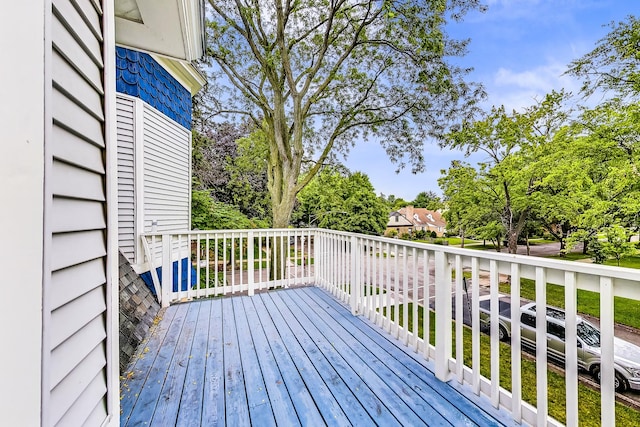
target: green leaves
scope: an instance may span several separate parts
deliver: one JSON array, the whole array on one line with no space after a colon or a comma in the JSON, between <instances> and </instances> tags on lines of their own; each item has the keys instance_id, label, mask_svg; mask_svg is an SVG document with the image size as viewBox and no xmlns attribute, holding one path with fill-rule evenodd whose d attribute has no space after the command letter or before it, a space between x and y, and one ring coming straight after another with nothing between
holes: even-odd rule
<instances>
[{"instance_id":1,"label":"green leaves","mask_svg":"<svg viewBox=\"0 0 640 427\"><path fill-rule=\"evenodd\" d=\"M301 191L298 197L299 206L294 216L300 225L315 226L337 230L380 235L385 230L389 212L383 201L377 197L367 175L360 172L350 173L330 168L326 168L314 178L306 188Z\"/></svg>"},{"instance_id":2,"label":"green leaves","mask_svg":"<svg viewBox=\"0 0 640 427\"><path fill-rule=\"evenodd\" d=\"M206 230L231 229L242 229L263 228L267 226L266 221L254 220L250 220L235 207L219 202L215 202L206 190L192 191L192 229Z\"/></svg>"},{"instance_id":3,"label":"green leaves","mask_svg":"<svg viewBox=\"0 0 640 427\"><path fill-rule=\"evenodd\" d=\"M567 73L583 79L582 92L588 96L599 90L612 91L620 95L636 97L640 94L640 36L640 22L636 16L629 16L626 21L610 24L611 32L599 41L593 51L574 61L570 64Z\"/></svg>"},{"instance_id":4,"label":"green leaves","mask_svg":"<svg viewBox=\"0 0 640 427\"><path fill-rule=\"evenodd\" d=\"M274 226L286 226L297 193L309 180L300 181L302 162L313 161L315 165L305 170L309 179L336 153L346 153L355 142L374 137L384 147L392 161L400 168L409 165L415 173L424 168L422 149L425 140L440 137L455 122L472 116L483 93L481 86L465 81L468 70L455 66L449 58L464 55L466 42L449 39L445 32L447 15L458 18L471 9L480 8L478 0L423 0L343 2L310 0L298 0L292 3L254 2L246 3L229 0L210 0L208 54L212 64L213 104L220 113L246 116L257 126L267 130L269 187L273 204Z\"/></svg>"}]
</instances>

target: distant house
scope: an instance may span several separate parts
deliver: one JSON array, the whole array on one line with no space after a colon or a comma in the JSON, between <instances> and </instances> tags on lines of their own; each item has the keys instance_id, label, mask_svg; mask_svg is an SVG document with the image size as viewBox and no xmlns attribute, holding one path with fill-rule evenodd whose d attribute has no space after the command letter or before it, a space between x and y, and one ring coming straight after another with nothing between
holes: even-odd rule
<instances>
[{"instance_id":1,"label":"distant house","mask_svg":"<svg viewBox=\"0 0 640 427\"><path fill-rule=\"evenodd\" d=\"M390 213L385 235L398 234L396 235L411 234L417 231L424 231L430 234L433 230L440 238L446 231L446 222L439 211L433 211L423 208L415 208L411 205Z\"/></svg>"}]
</instances>

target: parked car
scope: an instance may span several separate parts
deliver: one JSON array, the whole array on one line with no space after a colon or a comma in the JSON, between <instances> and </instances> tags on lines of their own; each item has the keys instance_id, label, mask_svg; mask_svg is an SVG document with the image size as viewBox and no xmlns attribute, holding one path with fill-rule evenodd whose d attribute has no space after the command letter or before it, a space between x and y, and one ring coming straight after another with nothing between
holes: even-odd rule
<instances>
[{"instance_id":1,"label":"parked car","mask_svg":"<svg viewBox=\"0 0 640 427\"><path fill-rule=\"evenodd\" d=\"M614 355L615 385L616 391L621 392L631 389L640 391L640 347L619 338L614 338ZM578 367L590 373L596 381L600 382L600 365L601 361L600 338L600 332L597 327L579 316L577 316L577 327ZM547 349L549 358L564 365L565 359L565 311L559 308L548 306L546 312L547 328ZM536 303L529 303L521 307L521 339L523 347L535 351L536 343ZM510 303L500 300L499 314L499 339L505 341L509 341L511 336ZM490 300L481 301L480 314L482 331L490 331L490 317L489 313Z\"/></svg>"}]
</instances>

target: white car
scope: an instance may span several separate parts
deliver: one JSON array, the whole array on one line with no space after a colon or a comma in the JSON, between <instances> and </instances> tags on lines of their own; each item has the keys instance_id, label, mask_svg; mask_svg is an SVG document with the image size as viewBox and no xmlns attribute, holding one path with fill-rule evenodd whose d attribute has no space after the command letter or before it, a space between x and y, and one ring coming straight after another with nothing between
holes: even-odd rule
<instances>
[{"instance_id":1,"label":"white car","mask_svg":"<svg viewBox=\"0 0 640 427\"><path fill-rule=\"evenodd\" d=\"M621 392L631 389L640 391L640 347L618 338L614 338L614 355L615 385L616 391ZM601 361L600 340L600 330L578 315L577 327L578 366L592 375L596 381L600 382L600 365ZM547 347L549 357L562 364L565 360L565 314L564 310L547 305ZM530 303L521 307L521 333L522 345L535 351L536 341L536 303ZM510 307L502 300L500 306L499 331L501 340L508 341L511 335ZM481 326L483 330L490 331L489 318L489 301L481 301Z\"/></svg>"}]
</instances>

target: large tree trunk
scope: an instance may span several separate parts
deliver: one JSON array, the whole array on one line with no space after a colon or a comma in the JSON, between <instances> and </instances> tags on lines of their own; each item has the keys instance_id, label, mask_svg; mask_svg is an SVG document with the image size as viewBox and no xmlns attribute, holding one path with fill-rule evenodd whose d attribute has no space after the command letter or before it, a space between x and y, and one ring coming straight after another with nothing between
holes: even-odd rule
<instances>
[{"instance_id":1,"label":"large tree trunk","mask_svg":"<svg viewBox=\"0 0 640 427\"><path fill-rule=\"evenodd\" d=\"M515 231L517 230L510 230L508 234L508 253L513 254L517 253L518 241L518 235L520 234Z\"/></svg>"},{"instance_id":2,"label":"large tree trunk","mask_svg":"<svg viewBox=\"0 0 640 427\"><path fill-rule=\"evenodd\" d=\"M507 220L507 233L508 249L509 253L513 254L517 254L518 242L518 238L522 231L524 227L528 214L528 208L521 212L516 222L514 220L509 208Z\"/></svg>"},{"instance_id":3,"label":"large tree trunk","mask_svg":"<svg viewBox=\"0 0 640 427\"><path fill-rule=\"evenodd\" d=\"M271 268L269 274L270 280L278 280L284 278L287 267L287 263L289 247L289 243L285 237L274 237L271 241ZM271 194L272 200L276 197L276 203L272 203L273 219L273 228L288 228L291 215L295 201L295 193L286 191L278 194Z\"/></svg>"}]
</instances>

